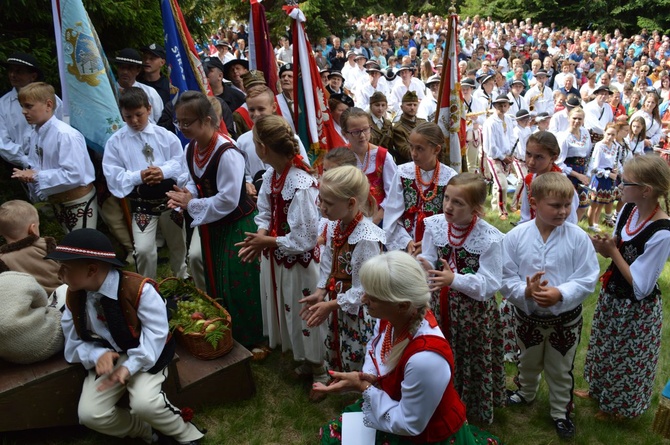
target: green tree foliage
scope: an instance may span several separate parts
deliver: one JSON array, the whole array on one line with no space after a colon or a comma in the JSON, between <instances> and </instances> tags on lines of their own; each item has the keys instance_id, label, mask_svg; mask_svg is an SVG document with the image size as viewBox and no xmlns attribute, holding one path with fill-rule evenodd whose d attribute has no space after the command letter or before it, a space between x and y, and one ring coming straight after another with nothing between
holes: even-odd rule
<instances>
[{"instance_id":1,"label":"green tree foliage","mask_svg":"<svg viewBox=\"0 0 670 445\"><path fill-rule=\"evenodd\" d=\"M626 37L635 34L642 28L646 28L650 31L657 30L666 33L670 32L670 0L559 0L472 0L457 3L457 7L461 16L490 16L497 20L508 21L515 18L519 20L529 17L536 22L541 21L546 25L553 22L560 26L584 29L588 27L599 29L604 32L610 32L618 27Z\"/></svg>"},{"instance_id":2,"label":"green tree foliage","mask_svg":"<svg viewBox=\"0 0 670 445\"><path fill-rule=\"evenodd\" d=\"M0 0L0 9L3 13L3 24L0 28L0 60L3 60L14 51L33 53L38 59L46 76L46 81L56 86L59 84L56 50L50 0ZM118 50L128 47L138 48L152 42L163 42L163 32L160 8L160 0L83 0L84 5L97 32L108 57L113 57ZM180 0L179 3L190 31L194 37L206 37L213 26L201 20L211 15L214 6L212 0ZM9 86L4 70L0 67L0 91L6 91Z\"/></svg>"}]
</instances>

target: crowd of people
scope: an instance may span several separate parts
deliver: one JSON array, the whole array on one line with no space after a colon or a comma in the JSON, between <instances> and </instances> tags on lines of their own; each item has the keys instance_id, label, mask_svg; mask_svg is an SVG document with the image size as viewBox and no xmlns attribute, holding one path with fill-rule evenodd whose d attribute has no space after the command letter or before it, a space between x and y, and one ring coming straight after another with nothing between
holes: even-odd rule
<instances>
[{"instance_id":1,"label":"crowd of people","mask_svg":"<svg viewBox=\"0 0 670 445\"><path fill-rule=\"evenodd\" d=\"M171 102L169 81L163 73L166 51L159 43L120 51L112 61L117 71L120 113L126 125L111 136L101 157L88 151L82 134L61 120L61 103L31 54L15 53L4 61L13 89L0 99L0 155L33 203L48 200L66 235L59 245L40 237L38 216L33 205L19 199L0 205L1 265L5 270L27 274L24 287L37 296L23 299L47 314L47 323L60 318L64 340L21 362L43 359L63 345L66 359L89 368L80 403L80 422L104 434L159 440L163 434L183 443L198 443L203 433L181 417L178 408L158 401L165 368L174 351L168 338L166 310L148 279L157 279L157 244L166 243L174 276L188 278L225 306L233 318L233 336L261 359L278 346L294 355L297 376L313 380L308 398L315 403L335 391L361 391L363 400L347 410L362 411L365 424L377 430L377 443L494 443L497 439L467 424L467 418L490 425L497 407L529 404L535 399L542 373L549 386L550 416L561 439L575 436L573 395L596 399L601 420L637 417L649 409L660 349L661 303L658 279L670 254L670 218L660 205L670 190L669 146L665 147L670 98L670 38L643 30L631 38L589 30L572 30L527 21L503 23L477 17L460 20L457 51L467 135L458 172L448 165L444 137L435 120L445 46L447 17L387 14L352 21L357 35L321 37L314 49L334 125L347 146L331 147L316 170L295 131L291 40L283 37L276 50L279 78L276 95L260 71L249 70L244 25L220 30L202 58L212 96L189 90ZM598 299L585 366L588 390L575 390L572 372L582 326L582 303L595 290L599 272L597 254L611 259ZM123 271L109 240L97 230L98 214L139 274ZM501 222L519 212L519 222L505 235L484 218L488 200ZM322 430L322 443L339 443L342 424L335 421ZM517 364L517 390L506 389L504 360ZM112 409L127 387L132 411ZM590 234L576 225L585 216ZM17 360L15 350L1 358Z\"/></svg>"}]
</instances>

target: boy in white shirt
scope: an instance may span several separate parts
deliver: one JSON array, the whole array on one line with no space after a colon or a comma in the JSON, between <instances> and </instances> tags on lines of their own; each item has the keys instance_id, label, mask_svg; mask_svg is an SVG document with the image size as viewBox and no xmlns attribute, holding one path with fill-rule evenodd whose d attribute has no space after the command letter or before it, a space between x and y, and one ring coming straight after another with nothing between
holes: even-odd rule
<instances>
[{"instance_id":1,"label":"boy in white shirt","mask_svg":"<svg viewBox=\"0 0 670 445\"><path fill-rule=\"evenodd\" d=\"M187 278L185 259L186 250L183 226L183 218L177 213L167 208L167 197L165 193L172 190L183 170L183 150L179 139L172 133L150 122L151 108L148 97L142 89L135 87L128 87L122 92L119 99L121 113L126 125L114 134L107 142L103 159L103 170L110 192L119 199L128 197L132 214L132 231L137 271L142 275L156 279L157 261L156 234L159 226L169 248L172 273L178 278Z\"/></svg>"},{"instance_id":2,"label":"boy in white shirt","mask_svg":"<svg viewBox=\"0 0 670 445\"><path fill-rule=\"evenodd\" d=\"M36 82L28 85L20 90L18 98L27 122L34 127L29 139L28 169L14 169L12 177L27 184L31 198L34 202L48 200L53 206L57 220L67 232L80 228L90 227L96 228L98 211L95 188L93 184L95 177L94 168L87 150L85 139L81 133L54 116L56 100L54 88L43 82Z\"/></svg>"},{"instance_id":3,"label":"boy in white shirt","mask_svg":"<svg viewBox=\"0 0 670 445\"><path fill-rule=\"evenodd\" d=\"M581 228L565 221L569 216L574 194L572 183L562 173L550 172L536 177L531 186L530 204L537 217L512 229L503 240L503 286L500 291L515 307L517 343L520 349L517 380L519 390L508 392L508 405L530 404L536 397L542 371L549 387L550 410L558 434L562 439L574 437L575 427L570 417L573 406L572 396L574 387L573 366L582 326L582 303L594 290L599 276L599 265L590 238Z\"/></svg>"},{"instance_id":4,"label":"boy in white shirt","mask_svg":"<svg viewBox=\"0 0 670 445\"><path fill-rule=\"evenodd\" d=\"M499 95L492 103L495 113L484 121L482 134L483 148L488 169L493 181L491 207L498 210L500 220L508 220L507 201L507 176L512 164L512 146L513 130L515 126L514 120L507 113L511 103L506 95Z\"/></svg>"},{"instance_id":5,"label":"boy in white shirt","mask_svg":"<svg viewBox=\"0 0 670 445\"><path fill-rule=\"evenodd\" d=\"M65 341L64 358L71 363L80 363L87 369L78 408L79 422L95 431L120 438L137 437L148 443L176 443L188 445L197 445L204 434L182 416L182 412L168 401L161 387L168 374L167 366L173 358L175 346L169 332L166 303L157 291L155 282L134 273L117 270L125 265L117 259L111 242L103 233L92 229L83 229L70 232L46 258L58 261L61 265L60 274L68 286L65 309L61 321ZM118 401L128 391L130 409L117 406Z\"/></svg>"}]
</instances>

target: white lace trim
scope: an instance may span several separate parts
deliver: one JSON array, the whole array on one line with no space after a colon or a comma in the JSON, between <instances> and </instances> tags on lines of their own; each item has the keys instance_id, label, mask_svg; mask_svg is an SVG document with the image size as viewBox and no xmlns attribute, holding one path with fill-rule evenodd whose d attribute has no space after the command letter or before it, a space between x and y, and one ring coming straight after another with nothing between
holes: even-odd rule
<instances>
[{"instance_id":1,"label":"white lace trim","mask_svg":"<svg viewBox=\"0 0 670 445\"><path fill-rule=\"evenodd\" d=\"M366 427L375 428L373 424L369 419L373 417L373 412L371 406L370 387L362 393L363 401L362 403L363 423Z\"/></svg>"},{"instance_id":2,"label":"white lace trim","mask_svg":"<svg viewBox=\"0 0 670 445\"><path fill-rule=\"evenodd\" d=\"M399 177L407 179L412 179L416 180L415 171L415 162L408 162L397 167ZM453 169L441 163L440 167L440 171L438 179L438 186L445 186L456 173ZM420 169L423 181L426 182L431 180L434 170L425 171Z\"/></svg>"},{"instance_id":3,"label":"white lace trim","mask_svg":"<svg viewBox=\"0 0 670 445\"><path fill-rule=\"evenodd\" d=\"M348 239L348 243L353 245L363 240L372 241L378 241L386 245L386 235L383 229L372 223L368 218L364 217L349 236ZM327 230L330 239L332 239L334 235L334 230L338 221L329 221Z\"/></svg>"},{"instance_id":4,"label":"white lace trim","mask_svg":"<svg viewBox=\"0 0 670 445\"><path fill-rule=\"evenodd\" d=\"M317 186L316 178L301 169L296 168L292 168L289 172L286 179L281 193L282 197L285 201L291 200L294 196L297 189L307 189L313 186ZM270 195L271 191L271 184L274 173L274 169L270 166L267 171L263 174L263 183L261 189L261 191Z\"/></svg>"},{"instance_id":5,"label":"white lace trim","mask_svg":"<svg viewBox=\"0 0 670 445\"><path fill-rule=\"evenodd\" d=\"M501 241L504 236L499 230L487 222L480 218L462 247L470 253L480 255L487 251L492 243ZM445 247L448 243L448 224L443 214L438 215L434 215L424 220L427 232L429 230L433 238L434 244L439 247Z\"/></svg>"}]
</instances>

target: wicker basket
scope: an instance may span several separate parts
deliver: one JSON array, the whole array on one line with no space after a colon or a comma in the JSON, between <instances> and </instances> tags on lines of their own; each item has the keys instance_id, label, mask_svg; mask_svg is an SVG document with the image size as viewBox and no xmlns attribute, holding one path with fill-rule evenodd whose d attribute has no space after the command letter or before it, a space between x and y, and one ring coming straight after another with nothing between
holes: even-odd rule
<instances>
[{"instance_id":1,"label":"wicker basket","mask_svg":"<svg viewBox=\"0 0 670 445\"><path fill-rule=\"evenodd\" d=\"M202 298L210 302L214 307L218 309L222 316L213 320L222 323L227 328L222 339L218 343L215 350L210 343L206 341L204 333L185 333L182 327L179 325L175 331L175 335L177 342L186 348L190 354L199 359L204 360L211 360L222 356L231 351L233 347L232 326L232 322L231 317L227 310L201 290L197 289ZM167 281L180 279L174 277L170 277L160 281L159 286Z\"/></svg>"}]
</instances>

